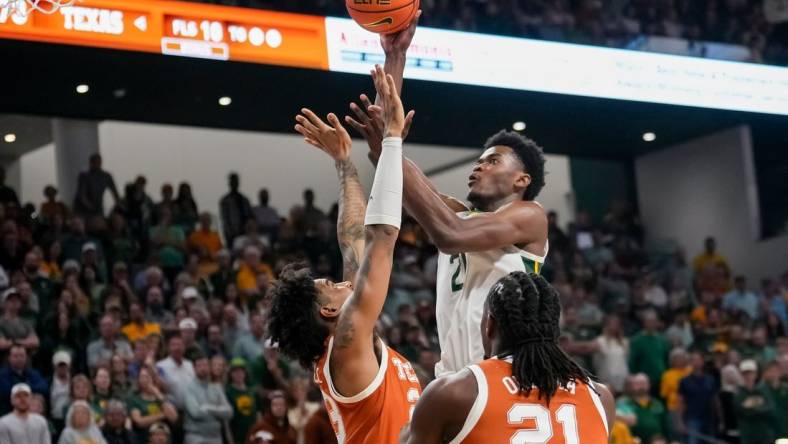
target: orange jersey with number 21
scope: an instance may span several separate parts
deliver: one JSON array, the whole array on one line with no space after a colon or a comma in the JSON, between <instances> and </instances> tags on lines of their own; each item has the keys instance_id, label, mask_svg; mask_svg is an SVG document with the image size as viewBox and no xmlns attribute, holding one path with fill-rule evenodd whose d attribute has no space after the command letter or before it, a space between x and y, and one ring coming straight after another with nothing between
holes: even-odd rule
<instances>
[{"instance_id":1,"label":"orange jersey with number 21","mask_svg":"<svg viewBox=\"0 0 788 444\"><path fill-rule=\"evenodd\" d=\"M607 420L601 399L592 386L579 383L558 390L547 406L544 399L539 399L537 389L528 396L521 392L511 373L511 361L506 359L490 359L469 367L476 379L479 391L475 402L462 429L451 443L480 444L511 443L516 444L606 444L608 440Z\"/></svg>"},{"instance_id":2,"label":"orange jersey with number 21","mask_svg":"<svg viewBox=\"0 0 788 444\"><path fill-rule=\"evenodd\" d=\"M380 444L397 443L402 428L409 423L416 403L421 393L419 381L409 362L379 339L381 351L380 368L375 378L365 390L353 397L344 397L337 392L332 381L329 365L329 359L333 345L333 337L330 337L326 352L317 363L315 370L315 381L321 389L326 407L339 444Z\"/></svg>"}]
</instances>

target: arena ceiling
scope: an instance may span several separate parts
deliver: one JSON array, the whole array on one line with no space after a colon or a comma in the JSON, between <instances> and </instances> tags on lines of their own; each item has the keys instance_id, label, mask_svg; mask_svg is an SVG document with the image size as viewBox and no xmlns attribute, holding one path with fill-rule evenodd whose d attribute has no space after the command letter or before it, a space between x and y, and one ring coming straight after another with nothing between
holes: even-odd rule
<instances>
[{"instance_id":1,"label":"arena ceiling","mask_svg":"<svg viewBox=\"0 0 788 444\"><path fill-rule=\"evenodd\" d=\"M293 117L302 106L308 106L324 114L330 111L345 112L349 100L372 89L371 81L363 76L249 64L224 62L46 44L0 41L0 54L4 62L0 74L3 87L0 96L0 113L95 119L110 119L237 129L255 131L292 132ZM491 133L521 120L527 124L526 133L535 139L551 153L585 157L628 160L649 151L742 123L771 127L788 124L788 117L527 92L409 80L405 87L405 105L418 111L411 137L413 142L478 148ZM650 143L642 141L644 132L655 132L657 140ZM219 106L218 97L231 96L232 104L226 107ZM91 85L88 94L76 94L77 84Z\"/></svg>"}]
</instances>

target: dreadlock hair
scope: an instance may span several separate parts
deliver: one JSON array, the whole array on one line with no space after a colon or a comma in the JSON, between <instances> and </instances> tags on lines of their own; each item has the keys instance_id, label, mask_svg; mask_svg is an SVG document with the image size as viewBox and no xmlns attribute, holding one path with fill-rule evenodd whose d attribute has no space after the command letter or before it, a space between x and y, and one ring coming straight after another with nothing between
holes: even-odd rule
<instances>
[{"instance_id":1,"label":"dreadlock hair","mask_svg":"<svg viewBox=\"0 0 788 444\"><path fill-rule=\"evenodd\" d=\"M510 131L502 130L489 138L483 147L486 149L496 146L505 146L511 148L524 166L524 171L531 176L531 184L523 191L522 200L534 200L545 185L545 170L544 172L545 159L542 147L538 145L535 141L516 132Z\"/></svg>"},{"instance_id":2,"label":"dreadlock hair","mask_svg":"<svg viewBox=\"0 0 788 444\"><path fill-rule=\"evenodd\" d=\"M283 354L293 359L297 359L303 367L308 369L318 360L325 350L324 343L329 334L328 328L323 324L317 311L319 303L319 294L309 269L302 264L290 264L284 268L272 290L273 302L269 318L268 329L272 342L277 344Z\"/></svg>"},{"instance_id":3,"label":"dreadlock hair","mask_svg":"<svg viewBox=\"0 0 788 444\"><path fill-rule=\"evenodd\" d=\"M501 338L503 348L513 353L512 375L517 382L521 391L530 396L532 389L538 389L540 398L544 396L548 404L559 388L565 387L574 382L589 383L589 375L569 357L558 345L558 338L560 334L559 319L561 310L558 293L543 277L534 273L527 274L518 271L501 278L493 288L488 299L489 314L496 322Z\"/></svg>"}]
</instances>

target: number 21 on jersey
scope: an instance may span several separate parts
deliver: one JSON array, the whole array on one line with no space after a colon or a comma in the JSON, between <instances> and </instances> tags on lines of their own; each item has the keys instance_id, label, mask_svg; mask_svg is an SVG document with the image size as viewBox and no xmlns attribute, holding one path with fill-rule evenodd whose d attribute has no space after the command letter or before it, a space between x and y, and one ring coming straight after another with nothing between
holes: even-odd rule
<instances>
[{"instance_id":1,"label":"number 21 on jersey","mask_svg":"<svg viewBox=\"0 0 788 444\"><path fill-rule=\"evenodd\" d=\"M532 428L518 430L510 439L511 444L545 444L549 443L554 434L551 411L542 404L516 403L507 411L507 422L511 425L523 424L526 420L530 420L536 425ZM555 412L555 419L563 428L564 444L579 444L579 437L575 405L569 404L562 404ZM512 378L507 377L502 381L510 392L514 389L515 393L519 392L519 388Z\"/></svg>"},{"instance_id":2,"label":"number 21 on jersey","mask_svg":"<svg viewBox=\"0 0 788 444\"><path fill-rule=\"evenodd\" d=\"M465 277L465 275L467 268L467 259L465 253L453 255L450 258L450 264L456 264L456 268L451 277L451 290L453 294L463 289Z\"/></svg>"}]
</instances>

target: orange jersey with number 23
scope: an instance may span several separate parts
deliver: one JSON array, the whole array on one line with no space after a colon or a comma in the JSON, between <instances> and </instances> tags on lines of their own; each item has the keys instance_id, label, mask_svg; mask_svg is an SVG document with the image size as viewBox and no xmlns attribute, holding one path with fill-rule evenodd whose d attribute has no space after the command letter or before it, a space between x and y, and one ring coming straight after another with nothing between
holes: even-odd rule
<instances>
[{"instance_id":1,"label":"orange jersey with number 23","mask_svg":"<svg viewBox=\"0 0 788 444\"><path fill-rule=\"evenodd\" d=\"M330 337L326 352L317 363L315 370L315 381L321 389L326 407L339 444L381 444L396 443L403 427L409 423L414 409L421 392L419 381L410 363L403 357L380 340L381 357L379 371L368 387L359 394L349 397L342 396L336 390L332 381L329 365L329 359L333 345L333 337Z\"/></svg>"},{"instance_id":2,"label":"orange jersey with number 23","mask_svg":"<svg viewBox=\"0 0 788 444\"><path fill-rule=\"evenodd\" d=\"M521 392L511 373L511 361L506 359L490 359L469 367L475 377L479 390L476 400L462 429L451 443L478 444L509 443L516 444L606 444L608 440L607 420L601 399L592 386L580 383L559 389L548 405L538 397L538 391L534 390L527 396Z\"/></svg>"}]
</instances>

